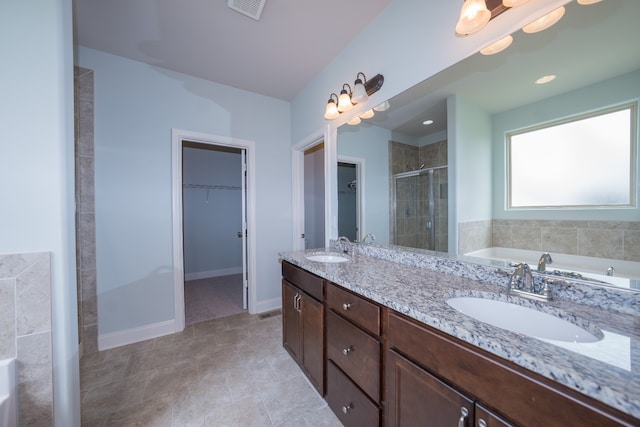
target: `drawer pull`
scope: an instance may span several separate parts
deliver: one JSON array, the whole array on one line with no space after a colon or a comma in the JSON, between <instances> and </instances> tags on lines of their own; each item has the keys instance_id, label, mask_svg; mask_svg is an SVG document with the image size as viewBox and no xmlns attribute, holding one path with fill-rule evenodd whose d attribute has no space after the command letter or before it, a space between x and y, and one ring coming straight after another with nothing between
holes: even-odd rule
<instances>
[{"instance_id":1,"label":"drawer pull","mask_svg":"<svg viewBox=\"0 0 640 427\"><path fill-rule=\"evenodd\" d=\"M351 304L347 303L343 303L342 308L345 312L346 311L350 310L351 306Z\"/></svg>"},{"instance_id":2,"label":"drawer pull","mask_svg":"<svg viewBox=\"0 0 640 427\"><path fill-rule=\"evenodd\" d=\"M486 427L488 426L487 422L483 419L481 419L483 418L479 419L478 424L479 427Z\"/></svg>"},{"instance_id":3,"label":"drawer pull","mask_svg":"<svg viewBox=\"0 0 640 427\"><path fill-rule=\"evenodd\" d=\"M353 351L353 346L349 346L349 347L343 349L342 351L343 355L348 356L351 351Z\"/></svg>"},{"instance_id":4,"label":"drawer pull","mask_svg":"<svg viewBox=\"0 0 640 427\"><path fill-rule=\"evenodd\" d=\"M352 403L348 403L347 405L342 407L342 412L345 414L347 414L353 407Z\"/></svg>"},{"instance_id":5,"label":"drawer pull","mask_svg":"<svg viewBox=\"0 0 640 427\"><path fill-rule=\"evenodd\" d=\"M463 407L461 407L461 415L459 419L458 426L459 427L465 427L466 423L466 420L469 414L469 412L467 408Z\"/></svg>"}]
</instances>

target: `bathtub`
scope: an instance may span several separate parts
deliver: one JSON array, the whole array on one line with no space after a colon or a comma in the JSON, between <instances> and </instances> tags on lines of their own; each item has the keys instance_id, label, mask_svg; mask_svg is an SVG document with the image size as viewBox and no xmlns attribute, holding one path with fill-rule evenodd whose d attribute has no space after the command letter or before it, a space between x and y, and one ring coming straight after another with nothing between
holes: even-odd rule
<instances>
[{"instance_id":1,"label":"bathtub","mask_svg":"<svg viewBox=\"0 0 640 427\"><path fill-rule=\"evenodd\" d=\"M588 278L608 283L612 285L627 288L635 288L640 286L640 262L626 261L549 252L554 262L547 265L547 271L559 270L566 272L577 272ZM476 258L518 263L525 262L531 266L532 270L536 270L542 251L536 251L496 247L492 247L464 254ZM614 267L614 276L607 276L606 272L609 267Z\"/></svg>"},{"instance_id":2,"label":"bathtub","mask_svg":"<svg viewBox=\"0 0 640 427\"><path fill-rule=\"evenodd\" d=\"M16 427L18 415L17 392L16 369L15 359L6 359L0 361L0 426L5 427Z\"/></svg>"}]
</instances>

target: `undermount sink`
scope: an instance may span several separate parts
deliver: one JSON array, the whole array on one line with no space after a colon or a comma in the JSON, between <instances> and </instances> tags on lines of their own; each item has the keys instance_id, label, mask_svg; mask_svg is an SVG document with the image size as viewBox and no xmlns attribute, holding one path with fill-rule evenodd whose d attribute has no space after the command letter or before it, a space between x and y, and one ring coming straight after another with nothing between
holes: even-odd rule
<instances>
[{"instance_id":1,"label":"undermount sink","mask_svg":"<svg viewBox=\"0 0 640 427\"><path fill-rule=\"evenodd\" d=\"M346 262L351 259L347 256L339 253L333 252L323 252L319 253L315 253L307 254L306 257L307 260L326 263L337 263Z\"/></svg>"},{"instance_id":2,"label":"undermount sink","mask_svg":"<svg viewBox=\"0 0 640 427\"><path fill-rule=\"evenodd\" d=\"M477 297L454 297L446 300L447 304L458 311L477 320L514 332L537 338L554 341L578 343L593 343L601 339L590 332L564 319L527 307L507 302Z\"/></svg>"}]
</instances>

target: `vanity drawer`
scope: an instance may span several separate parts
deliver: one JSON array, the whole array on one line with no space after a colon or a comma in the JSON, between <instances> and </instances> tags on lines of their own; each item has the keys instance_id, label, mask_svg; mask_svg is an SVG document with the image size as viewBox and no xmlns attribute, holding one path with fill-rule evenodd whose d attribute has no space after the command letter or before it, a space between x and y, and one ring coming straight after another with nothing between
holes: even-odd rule
<instances>
[{"instance_id":1,"label":"vanity drawer","mask_svg":"<svg viewBox=\"0 0 640 427\"><path fill-rule=\"evenodd\" d=\"M326 315L327 347L327 358L331 360L338 366L370 397L376 402L380 402L381 345L379 341L346 320L331 311L327 311Z\"/></svg>"},{"instance_id":2,"label":"vanity drawer","mask_svg":"<svg viewBox=\"0 0 640 427\"><path fill-rule=\"evenodd\" d=\"M327 362L327 392L326 399L329 406L343 424L348 427L352 426L356 427L365 426L379 426L379 409L332 361Z\"/></svg>"},{"instance_id":3,"label":"vanity drawer","mask_svg":"<svg viewBox=\"0 0 640 427\"><path fill-rule=\"evenodd\" d=\"M312 274L285 261L282 261L282 274L283 278L315 298L319 301L323 302L323 285L324 279L318 276Z\"/></svg>"},{"instance_id":4,"label":"vanity drawer","mask_svg":"<svg viewBox=\"0 0 640 427\"><path fill-rule=\"evenodd\" d=\"M326 292L326 302L329 307L373 334L379 336L380 332L381 315L379 306L343 289L332 283L328 282Z\"/></svg>"}]
</instances>

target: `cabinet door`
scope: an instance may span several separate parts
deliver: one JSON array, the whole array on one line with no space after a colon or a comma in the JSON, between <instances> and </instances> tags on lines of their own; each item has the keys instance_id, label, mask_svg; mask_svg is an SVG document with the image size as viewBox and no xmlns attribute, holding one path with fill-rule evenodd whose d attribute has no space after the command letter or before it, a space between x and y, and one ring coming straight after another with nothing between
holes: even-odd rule
<instances>
[{"instance_id":1,"label":"cabinet door","mask_svg":"<svg viewBox=\"0 0 640 427\"><path fill-rule=\"evenodd\" d=\"M471 400L434 377L429 373L393 351L389 351L387 360L386 373L386 411L385 418L387 427L408 427L412 426L431 427L449 426L472 427L474 418L474 404Z\"/></svg>"},{"instance_id":2,"label":"cabinet door","mask_svg":"<svg viewBox=\"0 0 640 427\"><path fill-rule=\"evenodd\" d=\"M299 364L301 361L301 335L300 316L298 310L298 299L301 291L285 280L282 280L282 297L283 341L283 345L286 349Z\"/></svg>"},{"instance_id":3,"label":"cabinet door","mask_svg":"<svg viewBox=\"0 0 640 427\"><path fill-rule=\"evenodd\" d=\"M514 424L509 423L501 417L496 414L492 411L486 408L481 405L476 403L476 412L475 416L476 420L475 427L514 427Z\"/></svg>"},{"instance_id":4,"label":"cabinet door","mask_svg":"<svg viewBox=\"0 0 640 427\"><path fill-rule=\"evenodd\" d=\"M300 291L302 297L300 302L302 330L302 364L311 381L322 395L324 395L324 347L323 343L324 335L324 315L323 304L317 301L308 295Z\"/></svg>"}]
</instances>

